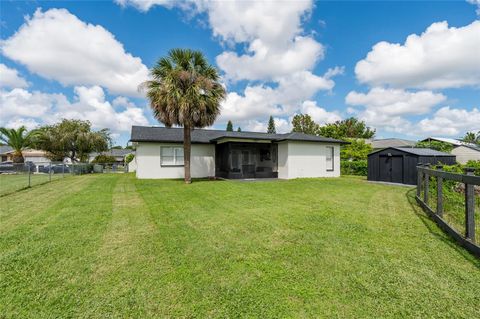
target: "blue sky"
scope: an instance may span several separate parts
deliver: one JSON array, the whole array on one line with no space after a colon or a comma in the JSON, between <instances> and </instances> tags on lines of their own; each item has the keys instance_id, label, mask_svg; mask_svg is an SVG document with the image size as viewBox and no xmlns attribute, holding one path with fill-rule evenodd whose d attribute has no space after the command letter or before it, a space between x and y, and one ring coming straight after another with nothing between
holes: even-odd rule
<instances>
[{"instance_id":1,"label":"blue sky","mask_svg":"<svg viewBox=\"0 0 480 319\"><path fill-rule=\"evenodd\" d=\"M124 145L128 141L130 125L158 125L141 93L137 91L137 84L148 78L148 69L172 48L181 47L201 50L219 69L229 94L222 106L222 113L214 127L224 129L226 121L230 119L244 130L265 130L269 115L275 116L278 131L288 131L293 114L308 113L320 124L352 116L360 117L377 130L377 137L400 137L412 139L428 136L462 136L466 131L480 130L480 26L478 1L444 1L406 2L342 1L218 2L202 1L194 2L119 0L115 2L103 1L5 1L1 2L0 85L0 126L13 126L25 125L31 128L67 117L89 119L97 130L106 126L112 130L117 143Z\"/></svg>"}]
</instances>

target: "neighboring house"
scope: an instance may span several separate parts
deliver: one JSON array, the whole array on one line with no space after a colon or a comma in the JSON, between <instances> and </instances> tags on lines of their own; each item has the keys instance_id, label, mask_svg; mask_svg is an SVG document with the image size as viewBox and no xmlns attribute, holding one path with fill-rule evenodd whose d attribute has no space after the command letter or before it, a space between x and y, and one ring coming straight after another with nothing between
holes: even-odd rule
<instances>
[{"instance_id":1,"label":"neighboring house","mask_svg":"<svg viewBox=\"0 0 480 319\"><path fill-rule=\"evenodd\" d=\"M480 148L479 146L469 145L461 145L459 146L455 146L451 152L452 154L456 155L457 162L461 164L465 164L469 161L471 160L475 160L480 161Z\"/></svg>"},{"instance_id":2,"label":"neighboring house","mask_svg":"<svg viewBox=\"0 0 480 319\"><path fill-rule=\"evenodd\" d=\"M13 148L7 145L3 145L1 146L0 147L0 162L4 162L10 159L9 153L13 150Z\"/></svg>"},{"instance_id":3,"label":"neighboring house","mask_svg":"<svg viewBox=\"0 0 480 319\"><path fill-rule=\"evenodd\" d=\"M455 164L455 155L449 154L426 148L408 148L391 147L373 152L368 155L368 172L367 179L370 181L377 181L408 184L413 185L417 183L417 165L421 163L424 164L428 163L434 165L440 164L449 165Z\"/></svg>"},{"instance_id":4,"label":"neighboring house","mask_svg":"<svg viewBox=\"0 0 480 319\"><path fill-rule=\"evenodd\" d=\"M417 142L415 141L408 140L395 138L388 138L384 139L371 139L365 140L365 143L371 145L373 150L378 150L390 147L415 147L415 146Z\"/></svg>"},{"instance_id":5,"label":"neighboring house","mask_svg":"<svg viewBox=\"0 0 480 319\"><path fill-rule=\"evenodd\" d=\"M24 162L30 162L36 164L42 164L49 163L52 161L46 156L46 152L41 150L30 149L26 149L22 151L23 159L24 157ZM12 160L14 151L11 147L7 146L11 149L3 154L3 150L0 150L2 158L2 161L8 160ZM2 146L1 148L6 148L6 146Z\"/></svg>"},{"instance_id":6,"label":"neighboring house","mask_svg":"<svg viewBox=\"0 0 480 319\"><path fill-rule=\"evenodd\" d=\"M95 158L96 156L101 155L111 156L115 158L115 160L114 164L119 165L124 165L126 155L133 153L134 153L134 151L130 149L111 149L111 150L104 152L99 153L95 152L89 154L89 160L87 161L92 162Z\"/></svg>"},{"instance_id":7,"label":"neighboring house","mask_svg":"<svg viewBox=\"0 0 480 319\"><path fill-rule=\"evenodd\" d=\"M273 134L249 132L231 132L216 130L196 129L192 131L191 166L191 175L195 178L207 177L238 178L278 178L287 179L303 177L340 177L340 146L345 141L299 133ZM131 140L136 148L136 176L143 179L152 178L184 178L183 147L183 128L173 128L132 126Z\"/></svg>"},{"instance_id":8,"label":"neighboring house","mask_svg":"<svg viewBox=\"0 0 480 319\"><path fill-rule=\"evenodd\" d=\"M456 155L457 161L458 163L463 164L467 163L468 161L473 160L480 161L480 146L470 143L465 142L460 140L451 138L434 137L430 137L423 140L421 142L437 141L444 142L452 145L453 147L451 154Z\"/></svg>"}]
</instances>

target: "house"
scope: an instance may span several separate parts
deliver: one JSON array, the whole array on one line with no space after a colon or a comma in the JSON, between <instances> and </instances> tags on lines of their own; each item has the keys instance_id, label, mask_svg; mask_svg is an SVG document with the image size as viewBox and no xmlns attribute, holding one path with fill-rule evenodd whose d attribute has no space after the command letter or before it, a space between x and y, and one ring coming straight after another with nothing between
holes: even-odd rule
<instances>
[{"instance_id":1,"label":"house","mask_svg":"<svg viewBox=\"0 0 480 319\"><path fill-rule=\"evenodd\" d=\"M391 147L415 147L415 146L417 142L415 141L408 140L395 138L388 138L384 139L371 139L365 140L365 143L371 145L373 150L378 150Z\"/></svg>"},{"instance_id":2,"label":"house","mask_svg":"<svg viewBox=\"0 0 480 319\"><path fill-rule=\"evenodd\" d=\"M461 164L466 164L468 161L473 160L480 161L480 146L473 145L469 144L465 144L463 145L455 146L451 152L451 154L456 155L457 162Z\"/></svg>"},{"instance_id":3,"label":"house","mask_svg":"<svg viewBox=\"0 0 480 319\"><path fill-rule=\"evenodd\" d=\"M28 162L32 163L36 165L41 164L50 163L51 161L46 155L46 151L31 149L26 149L22 151L24 162ZM11 161L13 158L14 149L9 146L0 146L0 154L2 162L7 161Z\"/></svg>"},{"instance_id":4,"label":"house","mask_svg":"<svg viewBox=\"0 0 480 319\"><path fill-rule=\"evenodd\" d=\"M417 165L428 163L434 165L441 164L448 165L452 165L456 163L455 155L450 154L426 148L408 148L391 147L373 152L368 155L368 170L367 179L370 181L378 181L415 185L417 182Z\"/></svg>"},{"instance_id":5,"label":"house","mask_svg":"<svg viewBox=\"0 0 480 319\"><path fill-rule=\"evenodd\" d=\"M192 143L191 154L191 175L195 178L209 177L236 178L276 178L287 179L303 177L340 177L340 145L347 142L334 139L299 133L273 134L250 132L232 132L216 130L194 129L191 136ZM143 179L152 178L184 178L183 145L183 128L175 128L132 126L131 139L136 149L136 176Z\"/></svg>"},{"instance_id":6,"label":"house","mask_svg":"<svg viewBox=\"0 0 480 319\"><path fill-rule=\"evenodd\" d=\"M115 162L112 164L120 165L124 165L125 161L125 157L129 154L133 153L135 152L131 149L111 149L107 151L98 153L94 152L90 153L88 161L91 162L95 159L96 156L100 155L111 156L115 158Z\"/></svg>"},{"instance_id":7,"label":"house","mask_svg":"<svg viewBox=\"0 0 480 319\"><path fill-rule=\"evenodd\" d=\"M451 153L457 156L457 162L461 164L465 164L471 160L480 161L480 146L470 143L465 142L460 140L451 138L433 137L429 137L421 141L423 142L438 141L450 144L453 146Z\"/></svg>"},{"instance_id":8,"label":"house","mask_svg":"<svg viewBox=\"0 0 480 319\"><path fill-rule=\"evenodd\" d=\"M13 148L7 145L0 145L0 162L4 162L10 159L9 153L13 150Z\"/></svg>"}]
</instances>

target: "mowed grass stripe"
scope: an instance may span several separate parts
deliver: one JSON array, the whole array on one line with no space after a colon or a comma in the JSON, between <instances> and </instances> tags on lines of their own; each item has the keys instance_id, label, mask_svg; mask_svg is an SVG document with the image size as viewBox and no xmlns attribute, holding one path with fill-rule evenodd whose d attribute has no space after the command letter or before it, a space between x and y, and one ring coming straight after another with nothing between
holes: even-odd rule
<instances>
[{"instance_id":1,"label":"mowed grass stripe","mask_svg":"<svg viewBox=\"0 0 480 319\"><path fill-rule=\"evenodd\" d=\"M111 218L112 208L112 195L118 176L114 175L103 175L94 177L87 187L49 206L43 216L45 223L40 219L28 225L28 229L16 230L7 233L10 238L15 237L14 232L19 231L23 234L16 243L15 250L3 255L0 261L0 313L7 317L29 317L34 318L73 317L89 298L91 274L96 257L95 251L99 248L105 231ZM11 242L6 240L1 233L0 252L5 252L6 247L11 247ZM18 195L17 200L29 200L30 194L25 191L22 196Z\"/></svg>"},{"instance_id":2,"label":"mowed grass stripe","mask_svg":"<svg viewBox=\"0 0 480 319\"><path fill-rule=\"evenodd\" d=\"M47 208L52 206L75 193L82 191L86 187L95 179L90 176L73 176L46 184L37 186L1 197L0 198L0 233L13 230L15 226L26 224L39 213L45 212Z\"/></svg>"},{"instance_id":3,"label":"mowed grass stripe","mask_svg":"<svg viewBox=\"0 0 480 319\"><path fill-rule=\"evenodd\" d=\"M102 239L102 243L97 252L97 256L93 272L90 279L92 283L92 295L85 304L86 308L80 308L77 316L85 316L91 318L101 318L112 317L119 313L124 317L138 318L153 317L159 314L174 313L175 301L178 297L177 282L168 277L173 273L168 256L163 249L162 242L159 238L160 234L143 200L139 195L133 182L134 176L124 174L119 177L112 200L112 217Z\"/></svg>"}]
</instances>

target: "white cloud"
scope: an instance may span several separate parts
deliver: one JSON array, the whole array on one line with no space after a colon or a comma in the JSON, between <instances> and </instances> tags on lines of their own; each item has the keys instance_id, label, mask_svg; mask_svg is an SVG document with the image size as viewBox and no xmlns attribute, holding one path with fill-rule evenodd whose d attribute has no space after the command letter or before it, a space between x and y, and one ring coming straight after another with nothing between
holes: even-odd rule
<instances>
[{"instance_id":1,"label":"white cloud","mask_svg":"<svg viewBox=\"0 0 480 319\"><path fill-rule=\"evenodd\" d=\"M355 114L369 125L382 130L399 133L412 134L412 123L404 117L408 115L417 115L429 113L433 107L446 100L446 96L440 93L436 93L429 91L423 91L411 92L400 89L395 89L373 88L367 93L358 93L354 91L350 92L345 98L346 104L360 107L360 109L349 108L349 112Z\"/></svg>"},{"instance_id":2,"label":"white cloud","mask_svg":"<svg viewBox=\"0 0 480 319\"><path fill-rule=\"evenodd\" d=\"M277 50L268 46L259 39L254 40L250 45L248 50L250 54L239 55L235 52L229 51L223 53L218 56L216 60L219 67L225 72L227 79L236 80L273 80L279 77L283 76L304 70L311 70L318 60L323 57L324 50L322 45L309 37L296 36L292 41L288 47Z\"/></svg>"},{"instance_id":3,"label":"white cloud","mask_svg":"<svg viewBox=\"0 0 480 319\"><path fill-rule=\"evenodd\" d=\"M169 7L173 5L175 1L173 0L113 0L117 3L123 7L130 5L135 7L141 11L145 12L149 10L152 7L156 5L160 5L164 6Z\"/></svg>"},{"instance_id":4,"label":"white cloud","mask_svg":"<svg viewBox=\"0 0 480 319\"><path fill-rule=\"evenodd\" d=\"M399 89L386 89L377 87L372 89L367 93L358 93L354 91L351 92L347 95L345 100L347 104L357 106L363 106L372 112L380 113L391 116L411 114L423 114L429 112L432 107L446 100L446 97L440 93L434 93L431 91L425 91L411 92Z\"/></svg>"},{"instance_id":5,"label":"white cloud","mask_svg":"<svg viewBox=\"0 0 480 319\"><path fill-rule=\"evenodd\" d=\"M341 120L341 115L336 112L330 112L319 106L317 104L315 101L307 100L302 105L300 111L301 113L310 115L313 120L317 123L321 125L327 123L331 123L336 121Z\"/></svg>"},{"instance_id":6,"label":"white cloud","mask_svg":"<svg viewBox=\"0 0 480 319\"><path fill-rule=\"evenodd\" d=\"M278 79L278 86L274 88L264 84L249 86L245 88L243 95L231 91L222 105L222 110L219 122L229 121L227 120L243 121L260 118L267 118L271 115L276 116L288 116L295 112L301 112L302 103L311 98L314 94L320 90L331 90L335 83L329 77L340 72L340 69L333 69L328 71L323 77L315 75L308 71L298 72L286 77L282 77Z\"/></svg>"},{"instance_id":7,"label":"white cloud","mask_svg":"<svg viewBox=\"0 0 480 319\"><path fill-rule=\"evenodd\" d=\"M480 131L480 111L478 108L474 108L470 111L463 109L458 109L447 107L440 108L431 118L426 118L420 121L416 127L417 131L434 135L460 136L469 131Z\"/></svg>"},{"instance_id":8,"label":"white cloud","mask_svg":"<svg viewBox=\"0 0 480 319\"><path fill-rule=\"evenodd\" d=\"M447 22L433 23L425 32L420 35L413 34L408 36L404 44L380 42L375 45L364 60L358 62L355 69L356 76L360 82L375 86L387 85L392 87L405 88L422 88L431 89L454 88L466 86L480 86L480 61L479 57L480 47L480 21L475 21L468 25L460 28L449 27Z\"/></svg>"},{"instance_id":9,"label":"white cloud","mask_svg":"<svg viewBox=\"0 0 480 319\"><path fill-rule=\"evenodd\" d=\"M22 27L11 37L1 42L1 52L7 57L26 66L30 71L48 79L52 79L58 81L64 85L97 85L107 88L109 92L134 96L139 96L137 86L148 78L148 69L139 58L127 53L121 43L115 39L114 35L99 25L88 24L80 20L74 15L63 9L53 9L43 12L39 9L34 13L33 17L28 17Z\"/></svg>"},{"instance_id":10,"label":"white cloud","mask_svg":"<svg viewBox=\"0 0 480 319\"><path fill-rule=\"evenodd\" d=\"M476 12L479 16L480 14L480 0L467 0L467 2L477 6L477 8Z\"/></svg>"},{"instance_id":11,"label":"white cloud","mask_svg":"<svg viewBox=\"0 0 480 319\"><path fill-rule=\"evenodd\" d=\"M0 87L15 88L24 88L28 86L27 82L24 78L19 75L17 70L8 67L4 64L0 62Z\"/></svg>"},{"instance_id":12,"label":"white cloud","mask_svg":"<svg viewBox=\"0 0 480 319\"><path fill-rule=\"evenodd\" d=\"M244 126L241 126L243 131L263 132L267 132L268 124L268 120L266 121L251 120L244 123L243 122ZM292 128L291 121L291 119L288 120L283 118L274 117L276 132L277 133L286 133L291 132Z\"/></svg>"},{"instance_id":13,"label":"white cloud","mask_svg":"<svg viewBox=\"0 0 480 319\"><path fill-rule=\"evenodd\" d=\"M148 121L145 116L142 108L136 106L123 96L116 99L111 103L105 100L105 94L102 88L98 86L88 87L80 86L74 88L75 96L74 101L70 102L64 94L57 94L44 93L36 91L32 92L23 89L14 89L10 91L0 91L0 112L2 116L0 120L0 125L3 126L15 127L24 124L31 128L34 126L42 124L51 124L66 118L89 120L95 129L109 128L114 133L126 132L130 131L132 125L147 125Z\"/></svg>"}]
</instances>

